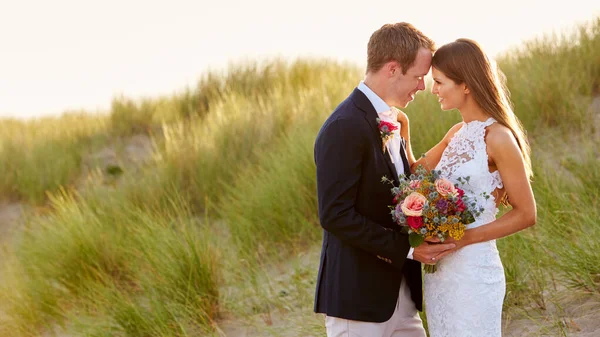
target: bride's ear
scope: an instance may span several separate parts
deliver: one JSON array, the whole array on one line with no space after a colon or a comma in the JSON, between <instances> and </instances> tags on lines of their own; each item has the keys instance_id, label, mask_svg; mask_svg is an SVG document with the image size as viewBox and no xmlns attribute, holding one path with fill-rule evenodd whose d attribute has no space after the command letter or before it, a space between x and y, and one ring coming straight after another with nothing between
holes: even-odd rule
<instances>
[{"instance_id":1,"label":"bride's ear","mask_svg":"<svg viewBox=\"0 0 600 337\"><path fill-rule=\"evenodd\" d=\"M464 86L464 93L466 94L470 94L470 92L469 88L465 85Z\"/></svg>"}]
</instances>

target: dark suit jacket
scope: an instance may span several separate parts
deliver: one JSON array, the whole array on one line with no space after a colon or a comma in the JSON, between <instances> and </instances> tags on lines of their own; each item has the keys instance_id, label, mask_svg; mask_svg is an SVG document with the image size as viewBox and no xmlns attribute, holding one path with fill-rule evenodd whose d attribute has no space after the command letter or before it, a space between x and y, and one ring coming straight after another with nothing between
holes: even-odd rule
<instances>
[{"instance_id":1,"label":"dark suit jacket","mask_svg":"<svg viewBox=\"0 0 600 337\"><path fill-rule=\"evenodd\" d=\"M393 315L398 297L400 284L403 276L407 282L417 309L422 311L422 287L420 263L406 258L410 247L407 235L401 233L398 225L393 222L388 206L392 204L391 184L381 183L382 176L399 181L388 153L383 153L383 147L376 120L378 116L372 104L360 90L355 89L350 96L337 107L323 125L316 139L314 153L317 172L318 205L320 222L324 230L322 249L315 298L315 312L346 319L373 322L385 322ZM401 155L406 173L410 172L403 142Z\"/></svg>"}]
</instances>

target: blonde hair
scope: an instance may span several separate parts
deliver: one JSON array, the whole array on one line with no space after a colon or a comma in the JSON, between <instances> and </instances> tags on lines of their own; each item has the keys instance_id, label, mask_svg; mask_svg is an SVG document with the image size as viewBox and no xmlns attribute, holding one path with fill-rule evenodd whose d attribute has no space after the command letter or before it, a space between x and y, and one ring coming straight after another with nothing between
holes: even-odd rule
<instances>
[{"instance_id":1,"label":"blonde hair","mask_svg":"<svg viewBox=\"0 0 600 337\"><path fill-rule=\"evenodd\" d=\"M465 84L476 102L482 109L499 123L510 129L516 139L523 158L528 179L533 176L530 155L530 147L522 124L513 111L510 99L510 93L506 85L506 78L499 68L487 57L478 43L470 39L460 38L439 48L435 53L432 60L432 66L441 71L444 75L458 84Z\"/></svg>"},{"instance_id":2,"label":"blonde hair","mask_svg":"<svg viewBox=\"0 0 600 337\"><path fill-rule=\"evenodd\" d=\"M367 52L367 72L375 72L381 69L386 62L393 61L398 62L402 68L403 75L414 63L418 52L420 48L425 48L431 51L435 51L435 43L412 25L405 22L401 22L393 24L385 24L371 35L368 43Z\"/></svg>"}]
</instances>

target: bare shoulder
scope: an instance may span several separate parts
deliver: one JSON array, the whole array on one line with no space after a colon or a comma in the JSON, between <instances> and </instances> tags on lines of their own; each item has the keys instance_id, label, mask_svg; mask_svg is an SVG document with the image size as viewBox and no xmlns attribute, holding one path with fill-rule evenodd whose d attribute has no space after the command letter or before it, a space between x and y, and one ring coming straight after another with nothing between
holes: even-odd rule
<instances>
[{"instance_id":1,"label":"bare shoulder","mask_svg":"<svg viewBox=\"0 0 600 337\"><path fill-rule=\"evenodd\" d=\"M489 154L497 156L509 152L520 151L517 141L511 130L507 127L498 123L494 123L488 127L485 139Z\"/></svg>"}]
</instances>

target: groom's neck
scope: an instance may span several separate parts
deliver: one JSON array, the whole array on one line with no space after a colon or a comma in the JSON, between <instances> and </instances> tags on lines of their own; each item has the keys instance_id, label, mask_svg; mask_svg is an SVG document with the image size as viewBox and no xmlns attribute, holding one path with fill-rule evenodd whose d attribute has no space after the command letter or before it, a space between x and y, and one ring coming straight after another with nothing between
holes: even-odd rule
<instances>
[{"instance_id":1,"label":"groom's neck","mask_svg":"<svg viewBox=\"0 0 600 337\"><path fill-rule=\"evenodd\" d=\"M375 74L371 73L367 73L363 81L366 86L370 89L387 104L388 103L386 99L385 85L384 81Z\"/></svg>"}]
</instances>

